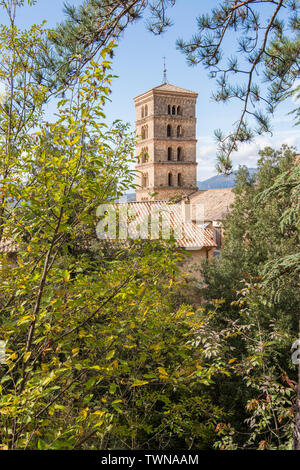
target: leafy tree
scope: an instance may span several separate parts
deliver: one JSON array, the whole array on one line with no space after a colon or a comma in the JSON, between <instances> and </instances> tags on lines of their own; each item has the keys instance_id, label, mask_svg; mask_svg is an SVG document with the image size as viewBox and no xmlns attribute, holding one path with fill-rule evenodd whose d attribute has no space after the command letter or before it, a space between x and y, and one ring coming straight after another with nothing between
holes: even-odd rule
<instances>
[{"instance_id":1,"label":"leafy tree","mask_svg":"<svg viewBox=\"0 0 300 470\"><path fill-rule=\"evenodd\" d=\"M299 185L300 179L299 156L297 156L297 165L293 166L277 178L273 186L264 192L262 196L266 201L275 198L281 198L287 195L290 199L290 204L281 215L280 222L283 233L289 225L294 224L297 228L299 234L300 227L300 214L299 209L300 187ZM295 288L299 283L299 244L298 249L293 253L277 257L266 265L264 276L266 285L271 288L275 298L280 299L286 285L292 278L295 282ZM296 411L296 419L294 432L293 449L300 450L300 363L299 365L298 376L297 401L295 409ZM298 330L300 334L300 322Z\"/></svg>"},{"instance_id":2,"label":"leafy tree","mask_svg":"<svg viewBox=\"0 0 300 470\"><path fill-rule=\"evenodd\" d=\"M24 1L8 1L2 0L0 5L7 13L9 26L0 25L0 51L1 56L0 67L0 80L3 90L0 102L0 178L1 184L0 207L0 241L3 236L4 222L8 215L6 209L9 200L8 187L19 165L19 155L18 150L23 141L26 141L28 134L37 124L41 116L46 91L45 87L37 83L34 76L36 57L45 53L45 37L47 33L43 25L34 25L30 29L21 31L17 28L16 21L17 5L24 5Z\"/></svg>"},{"instance_id":3,"label":"leafy tree","mask_svg":"<svg viewBox=\"0 0 300 470\"><path fill-rule=\"evenodd\" d=\"M125 125L116 122L110 129L105 124L104 106L111 88L110 60L113 43L101 50L101 65L92 60L78 79L77 86L66 87L53 123L44 122L42 111L47 96L43 93L32 113L25 82L19 80L19 69L23 73L28 48L40 33L39 27L34 27L28 32L17 32L13 21L9 27L2 30L2 39L8 46L0 51L9 58L7 63L10 87L6 92L4 105L0 109L2 157L9 170L1 179L1 191L5 196L1 223L2 233L18 247L14 261L1 252L0 266L1 312L0 337L7 342L7 362L0 367L0 433L2 449L56 449L151 448L208 448L214 444L218 420L226 421L225 415L209 396L214 377L230 374L230 369L220 353L223 340L221 336L208 347L205 341L206 320L200 312L194 313L188 305L175 306L176 293L181 289L180 272L177 266L183 254L170 243L143 244L139 241L123 247L106 246L96 238L96 210L99 205L115 201L125 189L133 187L134 172L130 169L135 141ZM24 112L27 118L15 112L20 89L23 93ZM29 69L34 81L35 63L30 63ZM16 67L15 56L18 57L20 69ZM8 113L6 103L13 103ZM33 92L35 81L28 88ZM18 135L20 122L22 133Z\"/></svg>"},{"instance_id":4,"label":"leafy tree","mask_svg":"<svg viewBox=\"0 0 300 470\"><path fill-rule=\"evenodd\" d=\"M51 33L47 42L48 54L37 57L40 64L36 71L38 81L46 86L51 91L58 91L60 86L72 83L79 75L92 58L96 59L101 51L105 47L113 40L117 42L128 25L137 20L144 14L147 16L147 27L155 34L160 34L172 23L166 14L167 9L175 4L175 0L155 0L151 1L145 0L85 0L77 7L65 4L65 12L67 19L60 24Z\"/></svg>"},{"instance_id":5,"label":"leafy tree","mask_svg":"<svg viewBox=\"0 0 300 470\"><path fill-rule=\"evenodd\" d=\"M215 131L219 146L217 170L228 175L232 170L231 153L237 150L239 142L249 142L258 134L271 132L271 117L280 102L290 96L299 96L297 80L299 73L299 40L297 32L299 27L299 0L247 0L242 2L235 0L224 0L220 5L212 9L212 13L198 17L199 32L189 41L177 40L178 47L187 57L188 62L192 65L202 63L210 72L211 77L217 79L218 89L213 98L218 102L225 102L233 98L243 103L240 118L234 123L232 132L226 135L220 130ZM168 8L175 5L176 0L157 0L153 1L133 0L129 2L121 0L87 0L77 8L66 5L65 10L67 17L49 36L46 49L50 52L36 57L39 65L36 71L37 81L47 87L50 92L59 92L60 86L68 84L77 79L84 67L111 39L118 40L127 26L146 14L148 29L155 34L160 34L172 23L167 14ZM229 56L224 53L228 41L236 45L236 54ZM299 106L291 111L298 123Z\"/></svg>"},{"instance_id":6,"label":"leafy tree","mask_svg":"<svg viewBox=\"0 0 300 470\"><path fill-rule=\"evenodd\" d=\"M190 65L202 64L209 70L211 78L216 78L218 87L217 91L213 96L217 102L226 102L232 99L242 103L241 115L234 124L232 132L226 135L220 130L216 131L216 136L219 143L218 163L217 168L219 172L230 173L232 168L231 153L236 150L239 142L249 142L258 134L270 132L271 126L270 118L278 104L289 95L299 93L299 86L296 81L299 74L299 55L300 45L298 32L299 28L299 0L247 0L243 1L231 0L224 0L208 14L201 15L198 19L198 33L189 41L178 40L178 47L186 56ZM235 55L226 55L228 41L236 45ZM294 110L296 118L299 114L299 107ZM293 84L297 86L291 91Z\"/></svg>"},{"instance_id":7,"label":"leafy tree","mask_svg":"<svg viewBox=\"0 0 300 470\"><path fill-rule=\"evenodd\" d=\"M228 448L290 448L295 418L293 408L297 378L291 359L290 349L298 330L299 314L299 273L295 267L284 277L284 270L278 270L281 260L297 260L299 248L299 224L297 218L290 215L297 213L297 182L292 178L283 191L279 191L279 182L286 183L288 175L298 174L297 158L294 149L283 146L279 152L267 147L262 153L255 179L250 179L246 168L240 169L234 191L236 196L232 209L225 222L225 245L220 259L207 263L203 270L207 286L203 291L209 310L214 303L218 308L213 324L214 330L229 329L227 360L233 360L236 375L216 384L215 394L224 410L232 410L231 428L221 427L221 444ZM233 390L237 390L236 399L232 401ZM278 190L277 197L273 196L276 186ZM286 223L280 223L283 216ZM250 414L250 419L246 416L245 411Z\"/></svg>"}]
</instances>

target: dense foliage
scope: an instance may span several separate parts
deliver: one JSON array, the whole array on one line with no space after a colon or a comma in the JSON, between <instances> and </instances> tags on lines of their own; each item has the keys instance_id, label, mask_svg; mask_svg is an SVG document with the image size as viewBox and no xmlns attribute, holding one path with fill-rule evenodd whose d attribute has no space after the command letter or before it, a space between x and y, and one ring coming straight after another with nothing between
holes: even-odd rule
<instances>
[{"instance_id":1,"label":"dense foliage","mask_svg":"<svg viewBox=\"0 0 300 470\"><path fill-rule=\"evenodd\" d=\"M290 95L299 96L299 85L298 80L300 64L299 15L300 5L298 0L247 0L243 1L223 0L208 13L200 15L197 20L198 31L189 41L180 39L177 46L186 56L190 65L203 64L209 71L210 77L216 79L217 90L212 97L218 102L227 102L232 99L242 104L239 117L234 121L231 131L227 132L219 129L215 132L219 147L219 151L217 168L219 172L230 173L232 169L231 153L238 149L238 142L250 142L255 135L272 131L272 117L276 107ZM299 124L299 105L291 111ZM226 51L230 43L230 54Z\"/></svg>"},{"instance_id":2,"label":"dense foliage","mask_svg":"<svg viewBox=\"0 0 300 470\"><path fill-rule=\"evenodd\" d=\"M96 228L99 221L96 215L99 205L116 200L125 190L133 187L134 174L130 168L135 141L125 125L119 122L108 128L105 123L104 106L111 88L110 61L113 43L101 50L101 64L91 60L79 78L77 85L63 90L64 98L58 103L55 120L49 124L42 117L47 94L36 82L34 54L43 54L44 29L37 26L27 31L19 31L15 26L15 5L12 1L9 12L10 27L2 27L0 38L3 70L8 69L10 73L1 75L6 86L0 110L1 211L0 215L1 239L15 248L16 256L1 253L0 286L1 339L6 342L6 363L0 364L0 427L1 449L22 449L187 448L210 448L216 439L216 427L220 418L226 419L221 408L215 405L208 392L215 375L229 374L229 367L222 359L220 341L211 345L210 352L201 344L206 321L200 311L196 315L188 305L178 305L175 294L180 290L181 276L177 266L183 255L171 244L141 244L137 241L129 246L116 248L96 239Z\"/></svg>"},{"instance_id":3,"label":"dense foliage","mask_svg":"<svg viewBox=\"0 0 300 470\"><path fill-rule=\"evenodd\" d=\"M132 166L135 140L127 125L117 122L108 128L104 111L112 86L111 63L114 47L111 36L118 37L127 23L134 20L149 2L132 1L128 10L124 1L87 1L79 10L68 8L69 23L58 28L55 37L44 26L34 25L28 30L17 29L16 14L25 1L1 0L0 4L7 13L7 24L0 27L0 79L5 88L0 103L0 240L12 248L13 254L0 253L0 339L6 341L6 362L0 365L0 449L238 449L283 449L300 447L300 391L296 367L291 361L290 348L299 333L299 165L294 150L285 146L278 151L268 148L262 152L257 175L251 180L246 168L239 169L235 202L225 224L225 245L220 259L214 258L203 266L205 286L198 293L198 308L191 307L196 295L179 269L184 254L171 241L143 242L136 240L124 245L101 241L96 237L98 207L117 200L123 192L134 187ZM152 28L159 33L168 22L164 9L174 1L152 1ZM45 106L54 90L60 97L55 118L51 124L44 119ZM77 49L82 37L88 32L83 49ZM101 15L98 32L94 20L96 14ZM53 87L53 76L56 72L58 88ZM44 66L52 52L54 61Z\"/></svg>"},{"instance_id":4,"label":"dense foliage","mask_svg":"<svg viewBox=\"0 0 300 470\"><path fill-rule=\"evenodd\" d=\"M215 331L225 328L230 329L228 356L234 361L236 376L224 380L216 392L223 407L232 412L232 425L235 429L235 438L229 441L226 432L224 443L230 447L290 448L292 439L295 414L294 406L297 387L297 369L291 359L291 346L297 338L299 327L299 266L297 261L299 257L299 182L297 176L299 169L294 149L283 146L279 152L267 147L262 153L256 176L252 180L246 167L239 170L235 192L235 202L225 224L225 240L221 258L206 265L203 270L207 286L204 294L209 308L211 303L219 306L214 321Z\"/></svg>"}]
</instances>

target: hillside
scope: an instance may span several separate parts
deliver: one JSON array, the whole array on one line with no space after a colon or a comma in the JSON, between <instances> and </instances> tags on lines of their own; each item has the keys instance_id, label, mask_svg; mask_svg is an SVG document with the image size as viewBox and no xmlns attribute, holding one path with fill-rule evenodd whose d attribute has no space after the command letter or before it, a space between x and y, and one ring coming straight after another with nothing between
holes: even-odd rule
<instances>
[{"instance_id":1,"label":"hillside","mask_svg":"<svg viewBox=\"0 0 300 470\"><path fill-rule=\"evenodd\" d=\"M215 189L232 188L235 186L235 179L237 172L238 171L234 171L234 173L230 175L226 176L227 175L219 175L215 176L203 181L198 181L197 184L198 188L201 190ZM249 171L251 176L255 174L257 170L254 168L249 168Z\"/></svg>"}]
</instances>

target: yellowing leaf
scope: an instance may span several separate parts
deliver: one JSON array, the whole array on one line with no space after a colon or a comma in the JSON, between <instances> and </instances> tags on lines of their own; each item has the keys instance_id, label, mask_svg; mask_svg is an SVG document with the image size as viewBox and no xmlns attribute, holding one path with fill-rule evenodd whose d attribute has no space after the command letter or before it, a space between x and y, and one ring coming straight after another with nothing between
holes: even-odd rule
<instances>
[{"instance_id":1,"label":"yellowing leaf","mask_svg":"<svg viewBox=\"0 0 300 470\"><path fill-rule=\"evenodd\" d=\"M102 425L103 424L103 420L98 421L93 427L96 428Z\"/></svg>"},{"instance_id":2,"label":"yellowing leaf","mask_svg":"<svg viewBox=\"0 0 300 470\"><path fill-rule=\"evenodd\" d=\"M187 317L191 316L195 314L195 312L190 312L186 313L186 315Z\"/></svg>"},{"instance_id":3,"label":"yellowing leaf","mask_svg":"<svg viewBox=\"0 0 300 470\"><path fill-rule=\"evenodd\" d=\"M69 145L72 146L74 145L79 141L80 137L81 136L76 136L73 141L70 142Z\"/></svg>"},{"instance_id":4,"label":"yellowing leaf","mask_svg":"<svg viewBox=\"0 0 300 470\"><path fill-rule=\"evenodd\" d=\"M31 315L27 315L22 317L18 320L17 325L21 325L30 322L28 321L33 321L34 319L35 318Z\"/></svg>"},{"instance_id":5,"label":"yellowing leaf","mask_svg":"<svg viewBox=\"0 0 300 470\"><path fill-rule=\"evenodd\" d=\"M144 311L143 316L144 318L147 314L149 310L149 308L148 308Z\"/></svg>"},{"instance_id":6,"label":"yellowing leaf","mask_svg":"<svg viewBox=\"0 0 300 470\"><path fill-rule=\"evenodd\" d=\"M79 414L85 418L83 419L86 419L88 414L89 408L84 408L86 409L81 410Z\"/></svg>"},{"instance_id":7,"label":"yellowing leaf","mask_svg":"<svg viewBox=\"0 0 300 470\"><path fill-rule=\"evenodd\" d=\"M108 360L112 359L115 354L115 350L113 350L109 352L106 357L106 360Z\"/></svg>"},{"instance_id":8,"label":"yellowing leaf","mask_svg":"<svg viewBox=\"0 0 300 470\"><path fill-rule=\"evenodd\" d=\"M29 359L31 355L31 354L30 350L29 352L25 353L23 360L24 363L26 363Z\"/></svg>"},{"instance_id":9,"label":"yellowing leaf","mask_svg":"<svg viewBox=\"0 0 300 470\"><path fill-rule=\"evenodd\" d=\"M157 369L160 375L160 378L168 378L168 374L166 370L162 367L158 367L158 369Z\"/></svg>"},{"instance_id":10,"label":"yellowing leaf","mask_svg":"<svg viewBox=\"0 0 300 470\"><path fill-rule=\"evenodd\" d=\"M105 415L106 412L104 411L99 411L101 410L94 412L93 415L96 416L100 416L100 417L104 415Z\"/></svg>"}]
</instances>

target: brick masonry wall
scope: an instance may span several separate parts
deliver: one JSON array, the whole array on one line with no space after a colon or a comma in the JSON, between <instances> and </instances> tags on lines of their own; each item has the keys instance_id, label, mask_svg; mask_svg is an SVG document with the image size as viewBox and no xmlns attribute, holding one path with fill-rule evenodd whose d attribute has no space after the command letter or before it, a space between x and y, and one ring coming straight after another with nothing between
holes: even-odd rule
<instances>
[{"instance_id":1,"label":"brick masonry wall","mask_svg":"<svg viewBox=\"0 0 300 470\"><path fill-rule=\"evenodd\" d=\"M200 271L200 267L202 262L208 257L209 258L213 257L214 249L207 250L204 248L200 250L194 250L187 252L192 256L187 256L185 257L181 267L182 272L195 279L201 280L202 278Z\"/></svg>"},{"instance_id":2,"label":"brick masonry wall","mask_svg":"<svg viewBox=\"0 0 300 470\"><path fill-rule=\"evenodd\" d=\"M171 199L178 199L182 196L187 196L193 193L195 191L191 189L181 188L161 188L158 190L151 188L136 189L137 202L154 200L155 201L167 201ZM150 197L150 194L154 193L158 193L154 197Z\"/></svg>"}]
</instances>

